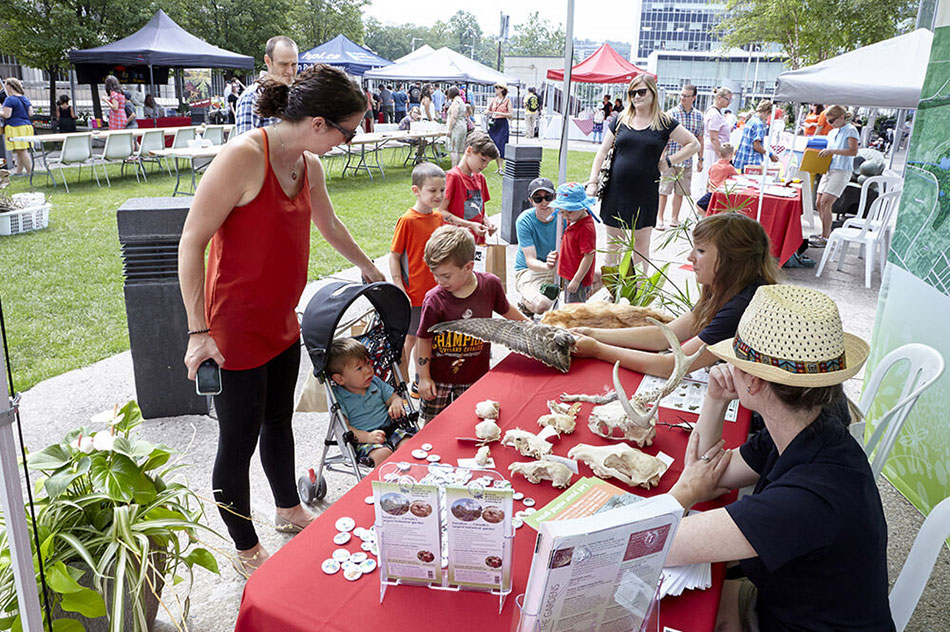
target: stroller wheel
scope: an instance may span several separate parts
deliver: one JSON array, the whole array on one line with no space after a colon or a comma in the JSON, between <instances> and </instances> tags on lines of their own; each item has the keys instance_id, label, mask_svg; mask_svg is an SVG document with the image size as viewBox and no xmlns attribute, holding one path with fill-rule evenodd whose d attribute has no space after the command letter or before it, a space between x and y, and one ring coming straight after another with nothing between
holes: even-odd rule
<instances>
[{"instance_id":1,"label":"stroller wheel","mask_svg":"<svg viewBox=\"0 0 950 632\"><path fill-rule=\"evenodd\" d=\"M322 475L317 477L316 483L312 482L309 475L302 475L297 482L298 493L302 502L306 504L311 505L321 500L326 496L327 490L327 484L326 480Z\"/></svg>"}]
</instances>

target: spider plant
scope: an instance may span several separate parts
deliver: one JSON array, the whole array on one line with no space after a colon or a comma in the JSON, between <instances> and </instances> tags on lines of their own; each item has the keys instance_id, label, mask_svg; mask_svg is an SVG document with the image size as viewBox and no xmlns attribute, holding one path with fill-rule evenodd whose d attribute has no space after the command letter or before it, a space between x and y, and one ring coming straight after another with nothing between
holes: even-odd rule
<instances>
[{"instance_id":1,"label":"spider plant","mask_svg":"<svg viewBox=\"0 0 950 632\"><path fill-rule=\"evenodd\" d=\"M135 437L132 431L142 422L141 412L134 400L103 418L108 428L94 432L84 428L71 431L64 439L28 456L27 467L42 474L37 484L36 525L55 632L69 632L86 629L80 620L106 618L111 632L129 629L139 632L147 630L155 616L160 598L166 577L175 583L189 581L189 591L195 565L217 573L217 564L210 551L197 545L200 530L214 532L200 522L204 514L197 496L183 484L169 479L178 466L168 466L172 450ZM21 629L6 531L0 533L0 614L0 630ZM187 617L188 602L186 590L180 618ZM34 566L38 569L39 559L34 550Z\"/></svg>"}]
</instances>

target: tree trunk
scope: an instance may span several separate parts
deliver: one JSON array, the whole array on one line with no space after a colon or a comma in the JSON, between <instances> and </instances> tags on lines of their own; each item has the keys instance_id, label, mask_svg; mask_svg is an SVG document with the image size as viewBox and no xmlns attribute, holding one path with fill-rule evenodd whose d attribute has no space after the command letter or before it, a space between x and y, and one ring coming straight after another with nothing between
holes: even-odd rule
<instances>
[{"instance_id":1,"label":"tree trunk","mask_svg":"<svg viewBox=\"0 0 950 632\"><path fill-rule=\"evenodd\" d=\"M55 66L51 66L46 69L50 76L49 87L50 123L51 131L55 131L53 127L55 119L53 115L57 114L56 109L56 75L59 68Z\"/></svg>"},{"instance_id":2,"label":"tree trunk","mask_svg":"<svg viewBox=\"0 0 950 632\"><path fill-rule=\"evenodd\" d=\"M102 119L102 108L100 100L100 94L98 90L98 84L93 82L90 86L91 90L93 105L93 117L97 119Z\"/></svg>"}]
</instances>

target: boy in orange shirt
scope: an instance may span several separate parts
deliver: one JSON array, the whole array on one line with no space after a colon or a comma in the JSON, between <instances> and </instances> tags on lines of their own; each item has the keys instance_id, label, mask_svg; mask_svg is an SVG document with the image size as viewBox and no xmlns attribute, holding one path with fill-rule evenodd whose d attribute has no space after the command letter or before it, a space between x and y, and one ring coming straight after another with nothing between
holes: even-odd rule
<instances>
[{"instance_id":1,"label":"boy in orange shirt","mask_svg":"<svg viewBox=\"0 0 950 632\"><path fill-rule=\"evenodd\" d=\"M711 199L712 192L722 186L726 179L739 173L731 163L732 158L734 154L734 149L731 144L725 143L720 146L719 159L717 162L710 166L707 184L707 191L696 203L705 213L708 209Z\"/></svg>"},{"instance_id":2,"label":"boy in orange shirt","mask_svg":"<svg viewBox=\"0 0 950 632\"><path fill-rule=\"evenodd\" d=\"M412 171L412 191L417 201L397 222L391 246L390 273L393 283L407 294L410 300L412 312L409 330L404 347L400 366L404 379L409 379L408 370L410 355L416 344L416 333L420 321L423 300L427 292L437 284L424 259L425 245L434 231L445 223L442 214L435 211L443 201L446 184L445 172L438 166L432 163L420 163ZM416 398L418 378L412 384L411 394Z\"/></svg>"},{"instance_id":3,"label":"boy in orange shirt","mask_svg":"<svg viewBox=\"0 0 950 632\"><path fill-rule=\"evenodd\" d=\"M450 170L446 178L445 196L439 208L446 223L469 229L472 233L477 244L485 244L485 233L493 234L497 228L486 222L485 205L490 199L486 178L481 172L492 160L498 159L498 150L491 138L484 132L474 131L467 136L465 151L457 166Z\"/></svg>"}]
</instances>

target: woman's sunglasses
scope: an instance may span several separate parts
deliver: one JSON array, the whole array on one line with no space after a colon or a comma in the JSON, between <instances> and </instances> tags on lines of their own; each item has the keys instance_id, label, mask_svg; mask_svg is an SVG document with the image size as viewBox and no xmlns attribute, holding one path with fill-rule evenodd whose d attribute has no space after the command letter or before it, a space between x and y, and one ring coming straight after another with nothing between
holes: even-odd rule
<instances>
[{"instance_id":1,"label":"woman's sunglasses","mask_svg":"<svg viewBox=\"0 0 950 632\"><path fill-rule=\"evenodd\" d=\"M337 123L329 119L324 119L330 127L334 128L342 134L344 139L343 144L349 144L357 134L357 129L352 130L348 130L344 128Z\"/></svg>"},{"instance_id":2,"label":"woman's sunglasses","mask_svg":"<svg viewBox=\"0 0 950 632\"><path fill-rule=\"evenodd\" d=\"M536 203L542 203L544 200L549 202L554 200L556 196L551 193L541 193L534 195L531 199Z\"/></svg>"},{"instance_id":3,"label":"woman's sunglasses","mask_svg":"<svg viewBox=\"0 0 950 632\"><path fill-rule=\"evenodd\" d=\"M632 89L628 91L628 96L632 97L636 96L643 97L649 92L649 88L641 88L639 89Z\"/></svg>"}]
</instances>

